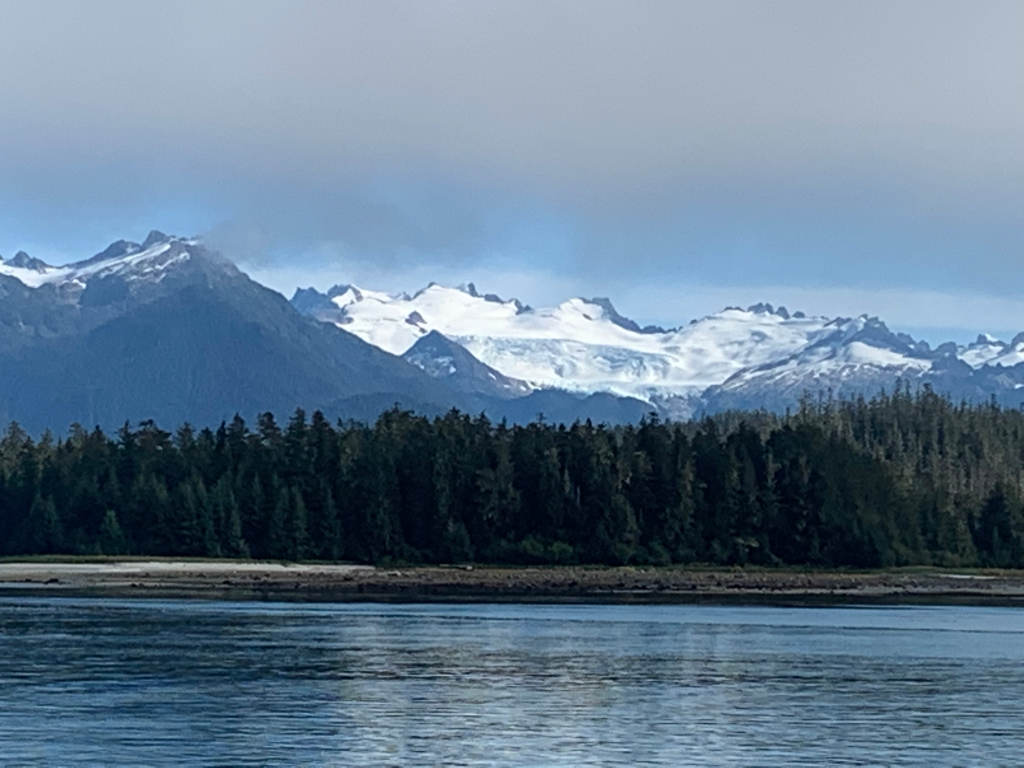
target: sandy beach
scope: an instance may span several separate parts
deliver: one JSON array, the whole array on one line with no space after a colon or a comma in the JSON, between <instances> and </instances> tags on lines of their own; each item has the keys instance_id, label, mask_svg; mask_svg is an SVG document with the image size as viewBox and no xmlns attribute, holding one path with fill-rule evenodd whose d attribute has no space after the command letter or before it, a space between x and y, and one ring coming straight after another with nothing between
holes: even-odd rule
<instances>
[{"instance_id":1,"label":"sandy beach","mask_svg":"<svg viewBox=\"0 0 1024 768\"><path fill-rule=\"evenodd\" d=\"M377 568L373 566L214 561L128 560L105 562L0 561L0 594L92 595L96 596L343 601L368 600L417 601L582 601L637 602L745 601L758 602L962 602L1024 604L1024 572L948 572L913 569L876 572L828 572L746 569L551 567L496 567L444 566Z\"/></svg>"}]
</instances>

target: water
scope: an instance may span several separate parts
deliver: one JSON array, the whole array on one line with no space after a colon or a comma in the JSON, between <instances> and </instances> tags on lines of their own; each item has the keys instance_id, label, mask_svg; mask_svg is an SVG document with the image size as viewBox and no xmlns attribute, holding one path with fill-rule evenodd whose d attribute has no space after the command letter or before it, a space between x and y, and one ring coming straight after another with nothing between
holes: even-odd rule
<instances>
[{"instance_id":1,"label":"water","mask_svg":"<svg viewBox=\"0 0 1024 768\"><path fill-rule=\"evenodd\" d=\"M425 605L315 605L0 597L0 764L217 765L1020 765L1024 758L1024 610L968 607L818 608L679 606Z\"/></svg>"}]
</instances>

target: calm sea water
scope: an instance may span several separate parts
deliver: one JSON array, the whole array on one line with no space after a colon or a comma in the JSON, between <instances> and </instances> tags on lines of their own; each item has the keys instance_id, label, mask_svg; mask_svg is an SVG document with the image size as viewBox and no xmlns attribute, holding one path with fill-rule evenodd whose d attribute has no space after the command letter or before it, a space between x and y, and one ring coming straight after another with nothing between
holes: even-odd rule
<instances>
[{"instance_id":1,"label":"calm sea water","mask_svg":"<svg viewBox=\"0 0 1024 768\"><path fill-rule=\"evenodd\" d=\"M125 601L0 597L0 764L235 765L1024 765L1024 610L958 607L816 608L677 606L429 605L313 605L172 601Z\"/></svg>"}]
</instances>

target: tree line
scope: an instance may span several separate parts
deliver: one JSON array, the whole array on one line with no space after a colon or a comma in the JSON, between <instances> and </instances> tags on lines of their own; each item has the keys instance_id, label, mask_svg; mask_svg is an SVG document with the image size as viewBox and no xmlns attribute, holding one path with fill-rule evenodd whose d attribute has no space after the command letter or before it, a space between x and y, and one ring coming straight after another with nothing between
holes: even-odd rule
<instances>
[{"instance_id":1,"label":"tree line","mask_svg":"<svg viewBox=\"0 0 1024 768\"><path fill-rule=\"evenodd\" d=\"M73 425L67 436L33 438L13 423L0 441L0 554L99 554L282 559L296 561L664 564L687 563L875 567L913 564L1024 567L1024 413L989 404L955 403L925 388L916 393L900 387L871 399L804 398L791 413L734 412L682 423L663 422L653 415L636 426L611 427L592 423L507 425L453 411L432 419L395 407L372 424L331 421L299 410L282 426L267 412L250 427L240 416L214 430L183 425L171 434L149 421L111 435Z\"/></svg>"}]
</instances>

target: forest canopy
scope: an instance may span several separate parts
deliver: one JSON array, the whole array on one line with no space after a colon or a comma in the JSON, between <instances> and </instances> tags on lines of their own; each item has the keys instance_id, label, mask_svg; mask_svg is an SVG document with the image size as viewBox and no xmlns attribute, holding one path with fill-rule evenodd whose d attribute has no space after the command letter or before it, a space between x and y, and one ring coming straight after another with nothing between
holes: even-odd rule
<instances>
[{"instance_id":1,"label":"forest canopy","mask_svg":"<svg viewBox=\"0 0 1024 768\"><path fill-rule=\"evenodd\" d=\"M1024 413L987 404L954 403L925 388L915 394L903 388L869 399L805 398L792 413L735 412L683 423L662 422L653 415L636 426L612 427L588 423L511 426L453 411L436 419L393 408L372 424L330 421L298 409L283 426L265 412L250 426L240 416L214 430L180 426L173 434L148 421L110 435L73 426L66 437L34 439L13 423L0 442L0 555L81 554L182 556L371 562L420 562L660 564L685 563L874 567L917 564L1024 567Z\"/></svg>"}]
</instances>

